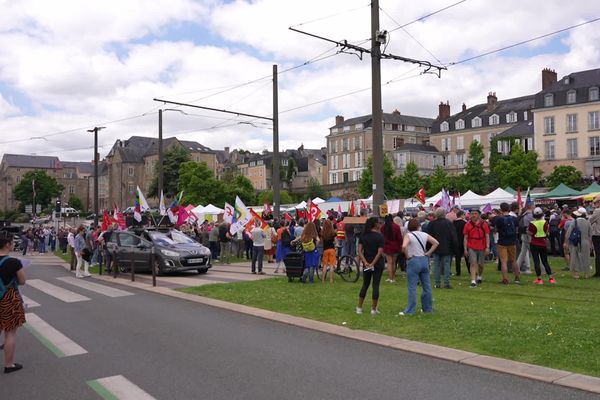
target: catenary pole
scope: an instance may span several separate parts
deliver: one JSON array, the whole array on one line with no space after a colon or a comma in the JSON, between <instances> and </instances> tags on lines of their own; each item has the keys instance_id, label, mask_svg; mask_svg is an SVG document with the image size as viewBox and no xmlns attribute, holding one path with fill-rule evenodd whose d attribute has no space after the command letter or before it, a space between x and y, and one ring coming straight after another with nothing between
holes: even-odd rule
<instances>
[{"instance_id":1,"label":"catenary pole","mask_svg":"<svg viewBox=\"0 0 600 400\"><path fill-rule=\"evenodd\" d=\"M159 199L163 189L163 110L159 108L158 119L158 195Z\"/></svg>"},{"instance_id":2,"label":"catenary pole","mask_svg":"<svg viewBox=\"0 0 600 400\"><path fill-rule=\"evenodd\" d=\"M272 176L274 215L278 219L280 215L280 167L279 144L278 103L278 73L277 66L276 63L273 67L273 114L272 118L273 124L273 153Z\"/></svg>"},{"instance_id":3,"label":"catenary pole","mask_svg":"<svg viewBox=\"0 0 600 400\"><path fill-rule=\"evenodd\" d=\"M379 0L373 0L371 4L371 41L372 45L371 58L372 84L372 123L373 157L372 167L373 183L373 211L375 215L380 216L379 206L383 204L384 196L383 152L383 134L381 82L381 44L378 38L379 28Z\"/></svg>"}]
</instances>

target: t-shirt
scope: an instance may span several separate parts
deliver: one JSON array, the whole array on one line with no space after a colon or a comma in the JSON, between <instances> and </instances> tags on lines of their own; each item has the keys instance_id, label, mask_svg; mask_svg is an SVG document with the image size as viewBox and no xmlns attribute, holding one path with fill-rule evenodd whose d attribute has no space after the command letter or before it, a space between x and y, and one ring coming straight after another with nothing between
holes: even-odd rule
<instances>
[{"instance_id":1,"label":"t-shirt","mask_svg":"<svg viewBox=\"0 0 600 400\"><path fill-rule=\"evenodd\" d=\"M335 240L334 242L335 237L334 237L327 239L323 239L323 248L324 250L331 249L335 249Z\"/></svg>"},{"instance_id":2,"label":"t-shirt","mask_svg":"<svg viewBox=\"0 0 600 400\"><path fill-rule=\"evenodd\" d=\"M420 231L414 231L406 233L409 241L407 249L408 253L408 258L416 257L421 256L425 256L429 236L427 233Z\"/></svg>"},{"instance_id":3,"label":"t-shirt","mask_svg":"<svg viewBox=\"0 0 600 400\"><path fill-rule=\"evenodd\" d=\"M366 260L370 263L374 259L378 252L379 248L383 249L384 245L384 239L380 232L369 231L364 233L359 240L359 244L361 244L363 249L363 255ZM375 266L375 268L384 268L384 257L380 257Z\"/></svg>"},{"instance_id":4,"label":"t-shirt","mask_svg":"<svg viewBox=\"0 0 600 400\"><path fill-rule=\"evenodd\" d=\"M224 225L220 225L218 229L219 237L219 241L225 243L230 241L230 239L227 235L228 231L228 227Z\"/></svg>"},{"instance_id":5,"label":"t-shirt","mask_svg":"<svg viewBox=\"0 0 600 400\"><path fill-rule=\"evenodd\" d=\"M485 250L487 244L486 241L486 234L489 235L490 233L490 229L487 223L483 221L479 220L477 224L471 221L465 224L463 231L464 237L467 237L467 248L470 248L474 250Z\"/></svg>"},{"instance_id":6,"label":"t-shirt","mask_svg":"<svg viewBox=\"0 0 600 400\"><path fill-rule=\"evenodd\" d=\"M262 228L258 227L254 227L251 231L252 241L253 239L253 245L257 247L264 247L265 240L266 234Z\"/></svg>"},{"instance_id":7,"label":"t-shirt","mask_svg":"<svg viewBox=\"0 0 600 400\"><path fill-rule=\"evenodd\" d=\"M517 231L518 221L516 217L509 215L502 215L494 218L494 222L496 229L498 233L498 245L507 246L516 245L517 235Z\"/></svg>"},{"instance_id":8,"label":"t-shirt","mask_svg":"<svg viewBox=\"0 0 600 400\"><path fill-rule=\"evenodd\" d=\"M17 271L21 270L23 266L20 261L16 258L10 257L8 260L4 261L2 265L0 265L0 277L4 285L8 285L16 276ZM0 260L1 260L10 256L0 256Z\"/></svg>"}]
</instances>

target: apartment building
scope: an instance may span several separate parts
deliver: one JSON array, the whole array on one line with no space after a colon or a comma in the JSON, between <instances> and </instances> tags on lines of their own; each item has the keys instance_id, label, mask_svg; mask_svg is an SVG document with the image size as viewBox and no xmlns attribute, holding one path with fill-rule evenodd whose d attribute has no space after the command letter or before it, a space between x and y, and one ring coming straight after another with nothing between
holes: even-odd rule
<instances>
[{"instance_id":1,"label":"apartment building","mask_svg":"<svg viewBox=\"0 0 600 400\"><path fill-rule=\"evenodd\" d=\"M326 137L327 143L327 150L328 184L346 183L360 180L362 172L366 165L366 161L372 153L372 115L366 115L345 120L343 116L336 116L335 125L330 128L329 133ZM384 152L388 153L395 162L397 169L401 169L400 156L396 157L393 153L396 149L401 149L405 144L429 146L429 137L434 120L429 118L403 115L397 110L391 113L383 113L383 144ZM410 149L406 148L405 152Z\"/></svg>"},{"instance_id":2,"label":"apartment building","mask_svg":"<svg viewBox=\"0 0 600 400\"><path fill-rule=\"evenodd\" d=\"M438 149L440 153L438 162L450 174L459 174L464 172L468 156L469 147L473 141L477 141L483 145L484 155L483 165L485 169L489 169L489 162L491 151L491 142L494 137L520 124L529 122L532 118L531 111L535 104L535 96L531 95L503 100L499 101L495 92L489 92L486 103L482 103L468 108L463 102L461 112L451 115L449 102L439 104L439 111L438 116L432 126L431 145ZM533 148L533 137L522 137L523 145L529 149Z\"/></svg>"},{"instance_id":3,"label":"apartment building","mask_svg":"<svg viewBox=\"0 0 600 400\"><path fill-rule=\"evenodd\" d=\"M595 177L600 176L600 69L596 69L571 73L558 80L556 71L544 69L542 79L542 90L535 95L534 124L534 133L536 150L539 156L539 165L545 175L551 173L554 167L560 165L570 165L575 167L587 176L591 175Z\"/></svg>"}]
</instances>

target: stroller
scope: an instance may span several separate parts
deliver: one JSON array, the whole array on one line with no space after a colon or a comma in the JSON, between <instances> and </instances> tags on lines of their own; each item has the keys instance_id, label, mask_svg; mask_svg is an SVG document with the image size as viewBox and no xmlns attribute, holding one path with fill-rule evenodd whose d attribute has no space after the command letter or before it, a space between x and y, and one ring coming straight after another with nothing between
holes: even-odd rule
<instances>
[{"instance_id":1,"label":"stroller","mask_svg":"<svg viewBox=\"0 0 600 400\"><path fill-rule=\"evenodd\" d=\"M302 252L293 251L287 254L283 261L286 269L286 274L288 278L288 282L292 282L296 278L301 278L303 274L304 266L304 256Z\"/></svg>"}]
</instances>

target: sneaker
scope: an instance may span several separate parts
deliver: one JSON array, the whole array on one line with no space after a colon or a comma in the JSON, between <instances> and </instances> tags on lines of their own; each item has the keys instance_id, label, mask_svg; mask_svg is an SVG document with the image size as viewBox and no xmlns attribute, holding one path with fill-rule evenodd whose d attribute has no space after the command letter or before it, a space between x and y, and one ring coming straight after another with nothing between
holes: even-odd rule
<instances>
[{"instance_id":1,"label":"sneaker","mask_svg":"<svg viewBox=\"0 0 600 400\"><path fill-rule=\"evenodd\" d=\"M265 275L265 272L263 271L259 271L258 274L261 275Z\"/></svg>"},{"instance_id":2,"label":"sneaker","mask_svg":"<svg viewBox=\"0 0 600 400\"><path fill-rule=\"evenodd\" d=\"M482 283L482 277L480 276L478 276L476 280L476 282L478 285Z\"/></svg>"},{"instance_id":3,"label":"sneaker","mask_svg":"<svg viewBox=\"0 0 600 400\"><path fill-rule=\"evenodd\" d=\"M441 288L441 284L435 284L435 286L434 287L438 289Z\"/></svg>"},{"instance_id":4,"label":"sneaker","mask_svg":"<svg viewBox=\"0 0 600 400\"><path fill-rule=\"evenodd\" d=\"M477 285L476 281L472 281L470 285L470 288L476 288L477 286Z\"/></svg>"},{"instance_id":5,"label":"sneaker","mask_svg":"<svg viewBox=\"0 0 600 400\"><path fill-rule=\"evenodd\" d=\"M363 309L359 307L356 307L356 314L361 314L363 313Z\"/></svg>"},{"instance_id":6,"label":"sneaker","mask_svg":"<svg viewBox=\"0 0 600 400\"><path fill-rule=\"evenodd\" d=\"M377 309L371 309L371 315L374 316L380 314L379 310Z\"/></svg>"},{"instance_id":7,"label":"sneaker","mask_svg":"<svg viewBox=\"0 0 600 400\"><path fill-rule=\"evenodd\" d=\"M387 280L386 278L386 283L391 283L392 281L392 280L388 278Z\"/></svg>"},{"instance_id":8,"label":"sneaker","mask_svg":"<svg viewBox=\"0 0 600 400\"><path fill-rule=\"evenodd\" d=\"M538 278L536 279L532 282L536 285L543 285L544 283L544 281L542 279Z\"/></svg>"},{"instance_id":9,"label":"sneaker","mask_svg":"<svg viewBox=\"0 0 600 400\"><path fill-rule=\"evenodd\" d=\"M520 278L515 278L514 283L516 284L520 284L521 282L520 283Z\"/></svg>"},{"instance_id":10,"label":"sneaker","mask_svg":"<svg viewBox=\"0 0 600 400\"><path fill-rule=\"evenodd\" d=\"M504 285L508 285L509 283L507 279L502 279L502 281L500 283Z\"/></svg>"},{"instance_id":11,"label":"sneaker","mask_svg":"<svg viewBox=\"0 0 600 400\"><path fill-rule=\"evenodd\" d=\"M78 274L76 274L75 277L78 278L84 278L84 275Z\"/></svg>"},{"instance_id":12,"label":"sneaker","mask_svg":"<svg viewBox=\"0 0 600 400\"><path fill-rule=\"evenodd\" d=\"M251 274L256 274L256 271L251 271Z\"/></svg>"},{"instance_id":13,"label":"sneaker","mask_svg":"<svg viewBox=\"0 0 600 400\"><path fill-rule=\"evenodd\" d=\"M550 277L549 282L550 284L554 284L556 283L556 279L555 281L554 277Z\"/></svg>"},{"instance_id":14,"label":"sneaker","mask_svg":"<svg viewBox=\"0 0 600 400\"><path fill-rule=\"evenodd\" d=\"M407 315L403 312L399 312L399 316L404 316Z\"/></svg>"},{"instance_id":15,"label":"sneaker","mask_svg":"<svg viewBox=\"0 0 600 400\"><path fill-rule=\"evenodd\" d=\"M389 283L394 284L395 282L395 280L391 279L390 278Z\"/></svg>"}]
</instances>

